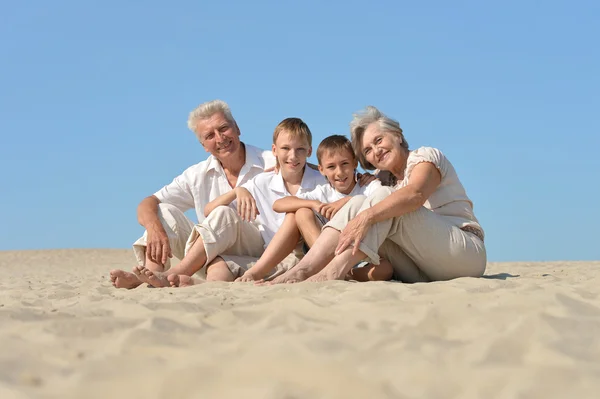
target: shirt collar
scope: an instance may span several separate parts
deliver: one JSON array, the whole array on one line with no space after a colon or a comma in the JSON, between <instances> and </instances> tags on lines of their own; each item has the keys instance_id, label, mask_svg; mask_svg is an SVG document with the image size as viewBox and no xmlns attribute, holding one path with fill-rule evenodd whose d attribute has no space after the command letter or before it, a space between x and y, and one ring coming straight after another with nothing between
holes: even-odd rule
<instances>
[{"instance_id":1,"label":"shirt collar","mask_svg":"<svg viewBox=\"0 0 600 399\"><path fill-rule=\"evenodd\" d=\"M278 171L270 182L269 184L269 188L274 191L280 193L285 194L289 194L285 185L280 171ZM303 188L307 186L310 172L309 167L305 164L303 176L300 186L298 190L298 194L303 193Z\"/></svg>"},{"instance_id":2,"label":"shirt collar","mask_svg":"<svg viewBox=\"0 0 600 399\"><path fill-rule=\"evenodd\" d=\"M245 165L252 167L256 167L262 169L264 168L264 164L263 160L261 156L263 151L256 147L242 143L245 147L246 152L246 156Z\"/></svg>"},{"instance_id":3,"label":"shirt collar","mask_svg":"<svg viewBox=\"0 0 600 399\"><path fill-rule=\"evenodd\" d=\"M246 152L245 157L246 157L244 166L241 168L247 167L256 167L261 169L265 168L264 167L261 156L260 158L261 151L256 147L241 142L242 145L244 145ZM211 154L208 159L208 171L213 170L218 172L223 171L222 166L219 161L215 156Z\"/></svg>"}]
</instances>

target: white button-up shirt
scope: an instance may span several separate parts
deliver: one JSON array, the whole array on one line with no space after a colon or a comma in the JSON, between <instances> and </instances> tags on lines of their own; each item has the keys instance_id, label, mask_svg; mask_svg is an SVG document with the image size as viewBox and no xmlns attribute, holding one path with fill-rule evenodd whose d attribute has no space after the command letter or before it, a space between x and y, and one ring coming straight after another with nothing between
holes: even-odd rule
<instances>
[{"instance_id":1,"label":"white button-up shirt","mask_svg":"<svg viewBox=\"0 0 600 399\"><path fill-rule=\"evenodd\" d=\"M272 239L284 220L285 213L278 213L273 210L273 203L277 200L291 195L286 188L282 177L280 173L268 172L259 175L243 185L251 194L254 198L256 202L259 214L256 220L262 237L265 243L265 248ZM303 178L297 194L305 193L314 190L317 186L326 182L323 176L317 171L309 167L305 166Z\"/></svg>"},{"instance_id":2,"label":"white button-up shirt","mask_svg":"<svg viewBox=\"0 0 600 399\"><path fill-rule=\"evenodd\" d=\"M371 195L374 191L383 186L379 180L375 180L362 187L357 182L350 194L344 194L338 191L329 183L317 186L313 191L295 195L299 198L309 200L317 200L323 203L332 203L348 196L364 195L367 196Z\"/></svg>"},{"instance_id":3,"label":"white button-up shirt","mask_svg":"<svg viewBox=\"0 0 600 399\"><path fill-rule=\"evenodd\" d=\"M170 204L184 212L190 209L195 208L199 224L205 219L204 209L207 204L222 195L232 190L221 164L216 157L210 155L206 160L190 167L177 177L169 184L154 194L160 202ZM271 151L266 151L250 145L245 144L246 160L241 170L235 187L242 185L269 168L275 166L275 158Z\"/></svg>"}]
</instances>

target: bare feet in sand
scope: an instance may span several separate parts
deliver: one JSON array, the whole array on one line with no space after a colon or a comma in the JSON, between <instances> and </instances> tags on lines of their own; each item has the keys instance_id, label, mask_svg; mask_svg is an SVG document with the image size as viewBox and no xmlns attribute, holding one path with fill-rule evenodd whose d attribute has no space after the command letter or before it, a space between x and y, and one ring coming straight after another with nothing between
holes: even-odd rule
<instances>
[{"instance_id":1,"label":"bare feet in sand","mask_svg":"<svg viewBox=\"0 0 600 399\"><path fill-rule=\"evenodd\" d=\"M197 284L201 283L204 281L197 279L195 279L189 276L185 275L180 275L172 274L174 275L169 275L167 278L172 288L173 287L188 287Z\"/></svg>"},{"instance_id":2,"label":"bare feet in sand","mask_svg":"<svg viewBox=\"0 0 600 399\"><path fill-rule=\"evenodd\" d=\"M119 288L123 288L130 289L138 287L142 283L135 274L121 270L116 269L110 271L110 279L114 287Z\"/></svg>"},{"instance_id":3,"label":"bare feet in sand","mask_svg":"<svg viewBox=\"0 0 600 399\"><path fill-rule=\"evenodd\" d=\"M146 283L154 287L159 288L166 287L170 287L170 283L167 279L167 277L164 273L154 272L150 270L143 266L136 266L133 270L134 275L142 282Z\"/></svg>"}]
</instances>

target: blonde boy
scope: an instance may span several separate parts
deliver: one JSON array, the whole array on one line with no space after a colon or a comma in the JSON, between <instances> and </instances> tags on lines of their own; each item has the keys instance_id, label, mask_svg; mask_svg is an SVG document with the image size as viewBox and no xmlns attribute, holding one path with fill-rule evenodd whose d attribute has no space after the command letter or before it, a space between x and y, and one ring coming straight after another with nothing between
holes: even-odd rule
<instances>
[{"instance_id":1,"label":"blonde boy","mask_svg":"<svg viewBox=\"0 0 600 399\"><path fill-rule=\"evenodd\" d=\"M155 273L140 267L138 277L143 281L157 287L187 285L194 284L190 276L204 268L207 281L233 281L248 269L248 265L260 257L278 229L283 223L285 216L272 211L272 203L285 196L303 194L310 191L323 182L323 177L316 171L306 166L306 159L310 156L312 136L308 127L300 118L287 118L276 127L273 137L272 151L276 158L279 168L278 172L269 172L258 175L245 184L217 198L205 207L206 218L202 224L196 225L186 247L186 259L192 259L181 266L183 262L164 273ZM233 201L237 201L237 212L230 205ZM286 267L293 266L296 262L290 261ZM286 255L292 252L295 243L290 248Z\"/></svg>"},{"instance_id":2,"label":"blonde boy","mask_svg":"<svg viewBox=\"0 0 600 399\"><path fill-rule=\"evenodd\" d=\"M328 179L328 184L324 184L317 187L312 191L280 199L273 204L273 209L278 212L295 212L295 222L307 246L311 248L320 233L322 226L342 208L353 196L360 195L369 196L372 192L381 187L380 180L374 180L363 186L358 184L356 170L358 163L350 141L345 136L333 135L324 139L320 144L317 150L317 157L319 165L319 171ZM349 277L359 281L378 280L390 280L393 273L390 263L383 259L381 264L376 266L369 264L352 269Z\"/></svg>"}]
</instances>

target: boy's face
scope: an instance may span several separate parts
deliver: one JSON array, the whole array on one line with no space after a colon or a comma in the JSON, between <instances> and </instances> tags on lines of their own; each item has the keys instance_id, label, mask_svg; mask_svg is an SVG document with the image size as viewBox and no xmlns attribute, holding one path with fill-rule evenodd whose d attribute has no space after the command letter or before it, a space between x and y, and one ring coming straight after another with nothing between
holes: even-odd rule
<instances>
[{"instance_id":1,"label":"boy's face","mask_svg":"<svg viewBox=\"0 0 600 399\"><path fill-rule=\"evenodd\" d=\"M322 156L319 166L319 170L327 179L334 188L341 193L348 194L351 192L355 185L354 174L357 167L357 161L352 153L347 150L338 150L334 151L325 151Z\"/></svg>"},{"instance_id":2,"label":"boy's face","mask_svg":"<svg viewBox=\"0 0 600 399\"><path fill-rule=\"evenodd\" d=\"M303 171L307 158L311 155L312 149L305 137L293 137L287 131L282 131L277 138L275 144L273 144L272 149L273 153L278 160L281 170L287 173L299 173Z\"/></svg>"}]
</instances>

